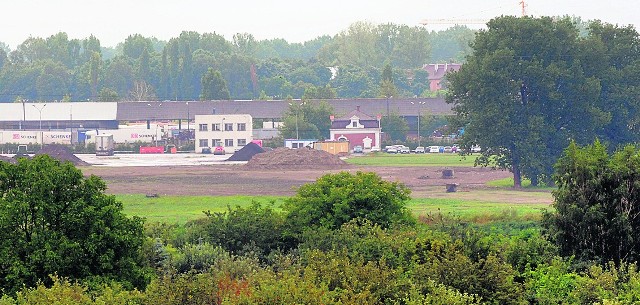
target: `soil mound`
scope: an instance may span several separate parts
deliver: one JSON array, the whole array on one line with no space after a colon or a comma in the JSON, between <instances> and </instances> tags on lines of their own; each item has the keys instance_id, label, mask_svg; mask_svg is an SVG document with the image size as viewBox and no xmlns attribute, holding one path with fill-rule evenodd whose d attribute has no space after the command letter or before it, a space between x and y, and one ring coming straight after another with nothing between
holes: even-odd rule
<instances>
[{"instance_id":1,"label":"soil mound","mask_svg":"<svg viewBox=\"0 0 640 305\"><path fill-rule=\"evenodd\" d=\"M62 145L54 144L46 145L35 154L40 155L45 154L50 156L53 158L63 162L65 161L69 161L77 166L87 166L91 164L83 161L76 156L66 147Z\"/></svg>"},{"instance_id":2,"label":"soil mound","mask_svg":"<svg viewBox=\"0 0 640 305\"><path fill-rule=\"evenodd\" d=\"M254 155L265 152L263 148L258 145L254 143L250 143L246 145L241 149L236 152L230 157L226 160L229 161L247 161L251 160Z\"/></svg>"},{"instance_id":3,"label":"soil mound","mask_svg":"<svg viewBox=\"0 0 640 305\"><path fill-rule=\"evenodd\" d=\"M325 151L304 148L298 149L279 148L274 150L256 155L245 165L246 168L253 169L341 169L350 166L338 157Z\"/></svg>"}]
</instances>

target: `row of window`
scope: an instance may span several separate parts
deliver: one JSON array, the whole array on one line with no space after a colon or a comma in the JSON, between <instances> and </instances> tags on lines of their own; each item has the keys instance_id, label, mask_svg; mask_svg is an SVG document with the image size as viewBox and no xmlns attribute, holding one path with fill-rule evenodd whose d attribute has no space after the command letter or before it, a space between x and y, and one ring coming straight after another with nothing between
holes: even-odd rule
<instances>
[{"instance_id":1,"label":"row of window","mask_svg":"<svg viewBox=\"0 0 640 305\"><path fill-rule=\"evenodd\" d=\"M211 130L214 131L221 131L221 124L219 123L214 123L212 124L211 125ZM233 123L224 123L224 131L233 131ZM246 123L237 123L237 131L246 131ZM199 131L208 131L208 124L199 124Z\"/></svg>"},{"instance_id":2,"label":"row of window","mask_svg":"<svg viewBox=\"0 0 640 305\"><path fill-rule=\"evenodd\" d=\"M222 139L212 139L211 142L211 146L218 146L233 147L234 145L234 139L224 139L224 145L221 144L223 144ZM199 147L210 147L209 144L209 140L207 139L200 139L199 142ZM248 143L246 139L237 139L237 146L244 146Z\"/></svg>"}]
</instances>

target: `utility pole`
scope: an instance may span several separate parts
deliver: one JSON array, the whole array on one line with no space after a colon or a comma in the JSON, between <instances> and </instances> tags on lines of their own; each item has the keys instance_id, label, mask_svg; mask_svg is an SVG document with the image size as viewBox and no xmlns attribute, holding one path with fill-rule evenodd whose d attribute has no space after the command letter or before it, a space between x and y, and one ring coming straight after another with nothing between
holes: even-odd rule
<instances>
[{"instance_id":1,"label":"utility pole","mask_svg":"<svg viewBox=\"0 0 640 305\"><path fill-rule=\"evenodd\" d=\"M41 146L45 145L44 144L43 134L42 127L42 110L46 107L46 103L39 108L35 105L31 105L39 111L39 127L41 138Z\"/></svg>"}]
</instances>

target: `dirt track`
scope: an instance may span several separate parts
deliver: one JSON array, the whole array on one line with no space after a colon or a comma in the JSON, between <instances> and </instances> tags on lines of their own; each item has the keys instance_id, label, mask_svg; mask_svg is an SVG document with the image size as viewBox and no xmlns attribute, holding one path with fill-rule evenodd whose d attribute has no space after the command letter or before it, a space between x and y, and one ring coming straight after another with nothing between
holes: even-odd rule
<instances>
[{"instance_id":1,"label":"dirt track","mask_svg":"<svg viewBox=\"0 0 640 305\"><path fill-rule=\"evenodd\" d=\"M457 183L459 192L489 188L484 184L489 181L511 176L508 172L482 168L464 167L454 168L454 179L442 179L442 167L370 167L348 166L340 170L286 170L280 169L258 170L248 170L241 165L212 165L210 166L169 166L147 167L82 167L83 172L87 175L94 174L101 177L106 181L110 194L154 193L172 195L291 195L295 193L296 188L327 173L335 173L342 170L351 172L362 171L370 171L378 173L385 180L402 182L411 189L413 198L427 197L434 192L444 192L446 183Z\"/></svg>"}]
</instances>

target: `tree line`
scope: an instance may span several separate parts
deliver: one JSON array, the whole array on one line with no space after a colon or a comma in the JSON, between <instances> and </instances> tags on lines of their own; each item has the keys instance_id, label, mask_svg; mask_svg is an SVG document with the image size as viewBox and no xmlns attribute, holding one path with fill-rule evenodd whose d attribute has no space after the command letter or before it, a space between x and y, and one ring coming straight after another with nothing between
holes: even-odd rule
<instances>
[{"instance_id":1,"label":"tree line","mask_svg":"<svg viewBox=\"0 0 640 305\"><path fill-rule=\"evenodd\" d=\"M290 43L282 39L257 41L250 33L237 33L231 41L216 33L182 32L179 36L166 41L134 34L114 48L103 47L96 36L80 39L71 39L64 31L46 38L30 37L11 51L6 44L0 43L0 102L11 102L22 99L51 101L58 100L83 101L158 100L241 99L277 99L309 97L376 97L380 95L378 88L385 64L393 67L399 94L406 96L422 95L428 88L426 72L420 68L429 62L461 62L470 50L469 44L475 31L459 26L441 32L430 32L424 28L393 24L374 24L359 22L333 37L324 36L302 43Z\"/></svg>"}]
</instances>

